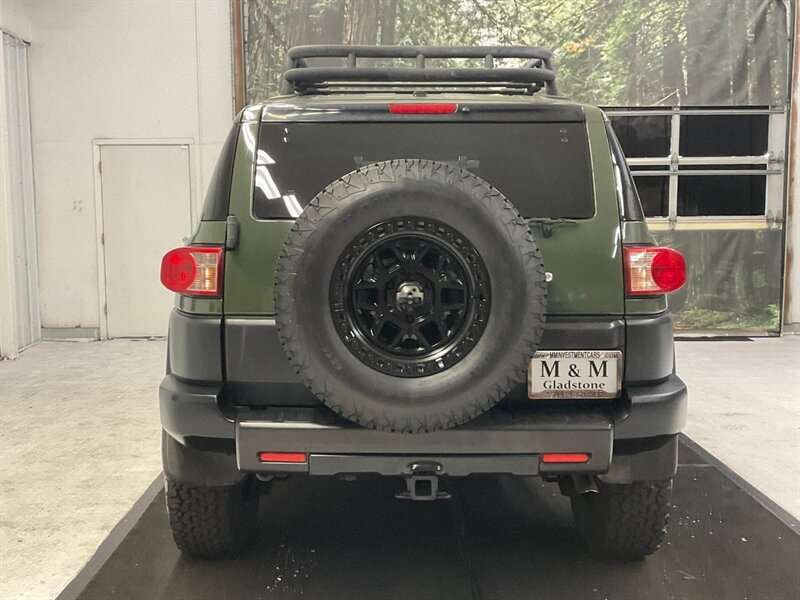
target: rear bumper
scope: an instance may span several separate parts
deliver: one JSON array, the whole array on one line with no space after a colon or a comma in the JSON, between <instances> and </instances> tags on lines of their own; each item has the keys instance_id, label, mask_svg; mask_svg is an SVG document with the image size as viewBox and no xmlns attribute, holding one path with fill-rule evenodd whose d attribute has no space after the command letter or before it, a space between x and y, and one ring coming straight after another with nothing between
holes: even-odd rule
<instances>
[{"instance_id":1,"label":"rear bumper","mask_svg":"<svg viewBox=\"0 0 800 600\"><path fill-rule=\"evenodd\" d=\"M237 464L241 470L251 472L303 471L312 474L334 474L356 472L376 472L384 474L401 474L410 462L421 459L441 464L448 475L465 475L475 473L509 473L521 475L535 475L541 472L564 470L564 465L540 464L540 455L545 452L581 452L589 455L588 462L570 465L570 471L605 472L609 467L613 442L613 426L608 416L601 411L582 412L548 411L490 411L466 425L448 430L416 435L389 433L371 430L342 421L330 412L319 409L268 409L242 411L235 424ZM262 451L302 452L308 455L307 462L300 464L260 463L258 456Z\"/></svg>"},{"instance_id":2,"label":"rear bumper","mask_svg":"<svg viewBox=\"0 0 800 600\"><path fill-rule=\"evenodd\" d=\"M513 410L497 407L475 420L454 429L426 434L408 435L373 431L343 420L326 408L233 408L220 402L220 386L189 385L168 374L160 386L160 405L162 426L171 439L185 448L212 449L230 456L229 468L242 472L304 472L312 474L367 472L400 475L411 460L426 459L442 464L447 474L502 473L529 475L563 472L608 473L614 456L616 461L615 443L646 438L674 437L685 424L687 395L684 383L675 374L658 384L627 388L625 408L615 408L609 403L587 408L534 406ZM580 452L590 454L589 462L564 465L541 463L541 454L548 452ZM263 451L307 453L307 462L298 464L260 463L258 455Z\"/></svg>"},{"instance_id":3,"label":"rear bumper","mask_svg":"<svg viewBox=\"0 0 800 600\"><path fill-rule=\"evenodd\" d=\"M528 401L524 382L515 387L501 404L479 418L452 430L416 435L393 434L369 430L339 418L306 389L285 359L272 318L226 318L188 315L176 310L170 320L169 355L170 373L160 387L161 422L165 431L164 468L168 475L182 481L230 483L248 472L303 472L314 474L369 472L399 475L412 461L423 460L439 463L448 474L507 473L526 475L554 473L561 471L603 473L610 482L670 477L675 467L675 436L685 425L687 397L685 384L673 373L672 321L668 313L639 317L548 317L542 349L619 349L626 356L623 397L613 401L586 402L579 408L565 404L544 404ZM264 452L305 452L307 461L293 464L262 464L257 455ZM574 452L590 454L589 462L564 465L542 463L541 453Z\"/></svg>"},{"instance_id":4,"label":"rear bumper","mask_svg":"<svg viewBox=\"0 0 800 600\"><path fill-rule=\"evenodd\" d=\"M645 385L629 386L624 390L624 396L627 400L627 408L614 413L614 438L620 440L646 438L676 434L681 432L686 422L688 397L686 385L677 375L673 374L658 383Z\"/></svg>"}]
</instances>

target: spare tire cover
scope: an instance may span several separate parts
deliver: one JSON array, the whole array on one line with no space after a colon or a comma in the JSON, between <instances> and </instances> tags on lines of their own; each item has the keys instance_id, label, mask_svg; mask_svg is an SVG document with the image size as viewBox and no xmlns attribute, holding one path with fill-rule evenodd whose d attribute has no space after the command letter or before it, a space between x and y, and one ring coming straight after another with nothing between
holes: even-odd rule
<instances>
[{"instance_id":1,"label":"spare tire cover","mask_svg":"<svg viewBox=\"0 0 800 600\"><path fill-rule=\"evenodd\" d=\"M421 433L455 427L483 413L504 397L515 384L525 381L528 365L543 335L547 293L543 260L527 223L502 193L480 178L456 166L427 160L407 159L370 164L333 182L310 202L288 233L275 270L275 302L278 331L286 353L302 380L320 400L342 416L369 428L402 433Z\"/></svg>"}]
</instances>

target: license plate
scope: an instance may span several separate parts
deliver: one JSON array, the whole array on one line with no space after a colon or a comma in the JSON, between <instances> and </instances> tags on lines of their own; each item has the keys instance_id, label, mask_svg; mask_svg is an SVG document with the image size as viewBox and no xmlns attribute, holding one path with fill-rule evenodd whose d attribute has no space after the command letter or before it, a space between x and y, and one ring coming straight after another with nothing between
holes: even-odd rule
<instances>
[{"instance_id":1,"label":"license plate","mask_svg":"<svg viewBox=\"0 0 800 600\"><path fill-rule=\"evenodd\" d=\"M531 360L528 373L528 396L532 399L574 399L615 398L619 394L622 376L622 351L599 351L595 350L577 351L538 351Z\"/></svg>"}]
</instances>

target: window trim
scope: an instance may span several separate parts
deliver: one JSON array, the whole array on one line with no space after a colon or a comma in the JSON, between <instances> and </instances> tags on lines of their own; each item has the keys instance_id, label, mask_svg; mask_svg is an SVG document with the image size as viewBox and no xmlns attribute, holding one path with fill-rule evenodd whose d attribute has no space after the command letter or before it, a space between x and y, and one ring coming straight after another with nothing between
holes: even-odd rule
<instances>
[{"instance_id":1,"label":"window trim","mask_svg":"<svg viewBox=\"0 0 800 600\"><path fill-rule=\"evenodd\" d=\"M640 197L621 145L614 131L610 121L606 121L605 126L613 168L615 184L615 188L620 216L623 221L645 221L645 216Z\"/></svg>"},{"instance_id":2,"label":"window trim","mask_svg":"<svg viewBox=\"0 0 800 600\"><path fill-rule=\"evenodd\" d=\"M230 198L230 193L233 180L233 174L236 151L241 128L239 123L234 123L229 130L223 143L217 162L209 180L206 195L201 206L200 221L223 221L228 217Z\"/></svg>"}]
</instances>

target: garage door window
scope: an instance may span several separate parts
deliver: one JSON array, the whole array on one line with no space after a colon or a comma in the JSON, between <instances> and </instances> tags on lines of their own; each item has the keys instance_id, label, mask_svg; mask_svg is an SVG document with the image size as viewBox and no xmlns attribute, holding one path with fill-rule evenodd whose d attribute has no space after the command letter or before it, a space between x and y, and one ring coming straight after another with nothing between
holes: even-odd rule
<instances>
[{"instance_id":1,"label":"garage door window","mask_svg":"<svg viewBox=\"0 0 800 600\"><path fill-rule=\"evenodd\" d=\"M764 107L727 109L677 108L665 110L608 110L611 122L624 150L638 189L645 215L651 219L663 219L678 223L681 218L703 217L760 219L771 221L782 218L783 187L783 132L785 128L785 113Z\"/></svg>"}]
</instances>

